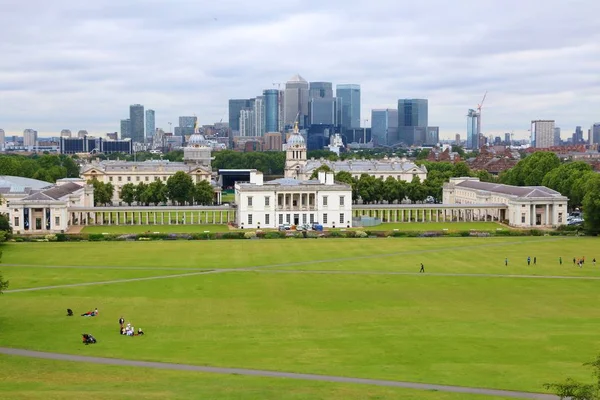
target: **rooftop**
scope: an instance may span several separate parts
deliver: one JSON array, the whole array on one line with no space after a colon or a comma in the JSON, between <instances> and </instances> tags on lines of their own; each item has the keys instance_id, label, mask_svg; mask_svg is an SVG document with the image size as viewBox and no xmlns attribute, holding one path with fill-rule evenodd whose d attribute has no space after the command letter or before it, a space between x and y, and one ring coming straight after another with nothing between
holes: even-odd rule
<instances>
[{"instance_id":1,"label":"rooftop","mask_svg":"<svg viewBox=\"0 0 600 400\"><path fill-rule=\"evenodd\" d=\"M39 190L53 186L53 184L49 182L28 178L12 176L0 175L0 188L4 188L3 193L22 193L27 192L27 193L31 190Z\"/></svg>"},{"instance_id":2,"label":"rooftop","mask_svg":"<svg viewBox=\"0 0 600 400\"><path fill-rule=\"evenodd\" d=\"M466 180L455 185L459 187L467 188L514 196L525 198L551 198L564 197L559 192L543 186L522 186L524 187L482 182L475 180Z\"/></svg>"},{"instance_id":3,"label":"rooftop","mask_svg":"<svg viewBox=\"0 0 600 400\"><path fill-rule=\"evenodd\" d=\"M323 159L319 160L311 160L313 159L307 161L305 171L312 171L323 165L326 165L336 172L344 171L355 172L390 171L409 171L416 169L424 173L427 173L427 168L416 165L415 163L400 159L366 160L368 159L358 160L332 161Z\"/></svg>"}]
</instances>

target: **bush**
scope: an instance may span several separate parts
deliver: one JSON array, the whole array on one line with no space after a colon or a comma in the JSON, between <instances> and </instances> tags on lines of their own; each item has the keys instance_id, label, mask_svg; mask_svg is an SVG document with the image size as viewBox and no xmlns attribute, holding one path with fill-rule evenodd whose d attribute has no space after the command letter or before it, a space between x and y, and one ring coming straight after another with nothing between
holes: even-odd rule
<instances>
[{"instance_id":1,"label":"bush","mask_svg":"<svg viewBox=\"0 0 600 400\"><path fill-rule=\"evenodd\" d=\"M244 233L244 238L247 239L252 239L257 237L257 236L256 232L250 231Z\"/></svg>"},{"instance_id":2,"label":"bush","mask_svg":"<svg viewBox=\"0 0 600 400\"><path fill-rule=\"evenodd\" d=\"M56 235L52 234L47 234L46 236L45 234L45 239L49 241L49 242L53 242L57 241L57 239Z\"/></svg>"},{"instance_id":3,"label":"bush","mask_svg":"<svg viewBox=\"0 0 600 400\"><path fill-rule=\"evenodd\" d=\"M90 234L88 238L88 240L93 241L104 241L105 239L104 235L102 234Z\"/></svg>"},{"instance_id":4,"label":"bush","mask_svg":"<svg viewBox=\"0 0 600 400\"><path fill-rule=\"evenodd\" d=\"M285 232L275 231L273 232L268 232L264 233L264 238L267 239L284 239L286 236Z\"/></svg>"},{"instance_id":5,"label":"bush","mask_svg":"<svg viewBox=\"0 0 600 400\"><path fill-rule=\"evenodd\" d=\"M58 242L64 242L68 240L67 235L63 233L59 233L55 235Z\"/></svg>"},{"instance_id":6,"label":"bush","mask_svg":"<svg viewBox=\"0 0 600 400\"><path fill-rule=\"evenodd\" d=\"M339 231L331 231L329 237L335 238L339 238L344 237L343 233Z\"/></svg>"},{"instance_id":7,"label":"bush","mask_svg":"<svg viewBox=\"0 0 600 400\"><path fill-rule=\"evenodd\" d=\"M471 232L469 231L460 231L459 234L461 237L469 237L471 234Z\"/></svg>"},{"instance_id":8,"label":"bush","mask_svg":"<svg viewBox=\"0 0 600 400\"><path fill-rule=\"evenodd\" d=\"M354 233L354 237L359 238L367 238L368 236L368 234L366 232L362 231L355 231Z\"/></svg>"},{"instance_id":9,"label":"bush","mask_svg":"<svg viewBox=\"0 0 600 400\"><path fill-rule=\"evenodd\" d=\"M228 232L221 234L220 237L222 239L244 239L244 232Z\"/></svg>"},{"instance_id":10,"label":"bush","mask_svg":"<svg viewBox=\"0 0 600 400\"><path fill-rule=\"evenodd\" d=\"M531 229L530 232L531 236L543 236L544 233L542 231L535 229Z\"/></svg>"}]
</instances>

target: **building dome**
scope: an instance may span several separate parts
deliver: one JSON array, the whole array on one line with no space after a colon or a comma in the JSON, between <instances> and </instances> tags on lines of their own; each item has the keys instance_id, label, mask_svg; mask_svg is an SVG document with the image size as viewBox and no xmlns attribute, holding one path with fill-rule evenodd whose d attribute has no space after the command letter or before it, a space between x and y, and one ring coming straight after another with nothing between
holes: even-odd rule
<instances>
[{"instance_id":1,"label":"building dome","mask_svg":"<svg viewBox=\"0 0 600 400\"><path fill-rule=\"evenodd\" d=\"M188 141L188 146L191 147L205 146L206 144L206 140L204 136L200 134L195 134L191 135Z\"/></svg>"},{"instance_id":2,"label":"building dome","mask_svg":"<svg viewBox=\"0 0 600 400\"><path fill-rule=\"evenodd\" d=\"M290 147L305 147L305 141L303 137L298 133L293 133L289 138L286 144Z\"/></svg>"}]
</instances>

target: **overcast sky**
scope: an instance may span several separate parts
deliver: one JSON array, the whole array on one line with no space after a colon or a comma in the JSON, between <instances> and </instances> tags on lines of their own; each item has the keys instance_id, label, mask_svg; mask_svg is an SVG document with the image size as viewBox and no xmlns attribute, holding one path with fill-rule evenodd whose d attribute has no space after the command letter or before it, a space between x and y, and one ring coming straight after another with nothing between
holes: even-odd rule
<instances>
[{"instance_id":1,"label":"overcast sky","mask_svg":"<svg viewBox=\"0 0 600 400\"><path fill-rule=\"evenodd\" d=\"M255 0L242 2L238 0L96 0L92 1L52 0L0 0L0 126L9 134L21 134L25 128L34 128L42 134L58 134L61 129L87 129L91 134L119 131L119 119L128 118L130 104L139 103L156 110L157 127L177 126L177 116L197 114L202 125L228 119L228 98L251 98L299 73L309 81L361 84L362 94L362 120L369 119L371 108L396 108L398 98L429 98L429 124L439 126L443 137L465 136L467 108L475 108L485 92L489 91L483 110L483 131L487 134L514 131L516 137L525 137L531 119L555 119L565 138L580 124L586 133L591 124L600 120L600 0L424 0L416 1L394 0Z\"/></svg>"}]
</instances>

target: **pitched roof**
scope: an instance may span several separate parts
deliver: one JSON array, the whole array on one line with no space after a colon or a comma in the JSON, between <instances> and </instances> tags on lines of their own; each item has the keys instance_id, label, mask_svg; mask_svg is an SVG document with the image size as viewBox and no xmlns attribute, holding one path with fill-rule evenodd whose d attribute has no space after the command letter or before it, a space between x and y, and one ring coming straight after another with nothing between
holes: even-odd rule
<instances>
[{"instance_id":1,"label":"pitched roof","mask_svg":"<svg viewBox=\"0 0 600 400\"><path fill-rule=\"evenodd\" d=\"M50 201L57 200L47 195L42 192L37 192L26 197L22 200L29 201Z\"/></svg>"},{"instance_id":2,"label":"pitched roof","mask_svg":"<svg viewBox=\"0 0 600 400\"><path fill-rule=\"evenodd\" d=\"M545 198L563 197L559 192L543 186L522 186L524 187L476 181L477 180L466 180L459 183L455 186L492 192L493 193L497 193L515 196L525 198Z\"/></svg>"},{"instance_id":3,"label":"pitched roof","mask_svg":"<svg viewBox=\"0 0 600 400\"><path fill-rule=\"evenodd\" d=\"M390 159L391 160L350 160L340 161L318 160L308 160L304 169L305 172L310 172L318 168L323 165L327 165L335 172L345 171L353 173L367 173L391 171L406 172L411 171L415 169L425 173L427 172L425 168L419 166L412 162L407 161Z\"/></svg>"},{"instance_id":4,"label":"pitched roof","mask_svg":"<svg viewBox=\"0 0 600 400\"><path fill-rule=\"evenodd\" d=\"M62 185L56 186L47 190L43 191L42 193L52 199L57 200L67 195L75 192L83 188L82 186L72 182L69 182Z\"/></svg>"}]
</instances>

